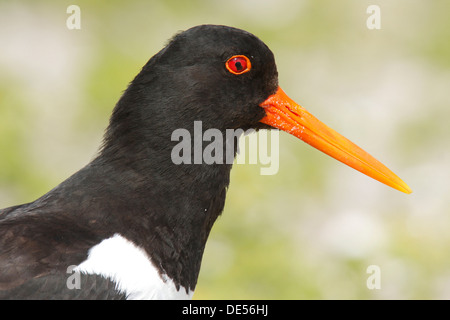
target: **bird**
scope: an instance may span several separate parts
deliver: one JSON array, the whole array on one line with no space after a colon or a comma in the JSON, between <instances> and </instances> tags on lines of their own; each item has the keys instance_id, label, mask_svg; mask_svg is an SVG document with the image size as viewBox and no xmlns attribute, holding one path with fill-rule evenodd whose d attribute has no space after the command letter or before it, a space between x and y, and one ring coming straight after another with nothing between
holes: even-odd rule
<instances>
[{"instance_id":1,"label":"bird","mask_svg":"<svg viewBox=\"0 0 450 320\"><path fill-rule=\"evenodd\" d=\"M225 136L226 130L281 130L293 135L319 150L372 178L404 193L411 193L409 186L385 166L366 152L320 121L286 94L279 85L277 67L273 53L264 42L250 32L229 26L204 24L176 33L163 49L150 58L127 87L114 107L99 150L90 162L44 195L32 202L0 210L0 299L192 299L195 290L206 243L214 223L222 213L230 180L231 163L222 155L224 161L174 163L173 151L179 141L173 138L173 132L180 128L193 135L195 122L201 121L203 130L215 130ZM237 145L233 144L232 157L237 154ZM188 157L195 151L187 149Z\"/></svg>"}]
</instances>

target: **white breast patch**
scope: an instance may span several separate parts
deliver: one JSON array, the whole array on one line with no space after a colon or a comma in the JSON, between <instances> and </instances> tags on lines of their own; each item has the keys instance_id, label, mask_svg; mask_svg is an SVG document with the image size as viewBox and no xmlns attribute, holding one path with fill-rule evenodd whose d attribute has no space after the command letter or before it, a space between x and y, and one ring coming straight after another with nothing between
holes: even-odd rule
<instances>
[{"instance_id":1,"label":"white breast patch","mask_svg":"<svg viewBox=\"0 0 450 320\"><path fill-rule=\"evenodd\" d=\"M89 250L88 258L73 270L87 274L97 274L109 279L116 283L116 289L126 294L127 299L137 300L140 299L192 299L193 292L186 293L185 287L181 287L177 290L173 280L167 277L161 277L157 269L152 263L150 258L143 249L139 247L119 234L116 234L112 237L104 240Z\"/></svg>"}]
</instances>

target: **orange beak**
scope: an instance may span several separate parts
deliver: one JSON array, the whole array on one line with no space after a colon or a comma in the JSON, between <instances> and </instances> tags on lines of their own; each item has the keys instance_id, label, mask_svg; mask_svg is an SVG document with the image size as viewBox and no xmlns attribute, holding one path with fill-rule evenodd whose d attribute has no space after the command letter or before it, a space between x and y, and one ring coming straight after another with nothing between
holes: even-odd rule
<instances>
[{"instance_id":1,"label":"orange beak","mask_svg":"<svg viewBox=\"0 0 450 320\"><path fill-rule=\"evenodd\" d=\"M385 166L369 154L341 135L318 120L305 109L296 103L285 94L283 90L279 87L276 93L272 95L265 101L260 106L264 108L266 112L266 116L260 121L275 128L285 131L293 135L328 155L357 170L393 188L408 194L412 192L408 185Z\"/></svg>"}]
</instances>

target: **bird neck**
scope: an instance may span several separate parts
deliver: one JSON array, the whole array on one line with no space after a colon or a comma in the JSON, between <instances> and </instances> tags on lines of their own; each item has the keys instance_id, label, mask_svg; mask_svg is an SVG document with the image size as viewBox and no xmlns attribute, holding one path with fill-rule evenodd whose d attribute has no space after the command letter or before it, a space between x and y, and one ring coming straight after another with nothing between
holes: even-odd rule
<instances>
[{"instance_id":1,"label":"bird neck","mask_svg":"<svg viewBox=\"0 0 450 320\"><path fill-rule=\"evenodd\" d=\"M192 139L199 135L195 131L195 120L182 117L172 110L182 110L175 102L161 104L164 96L172 96L152 87L152 79L145 85L139 74L119 101L113 112L100 154L90 165L101 180L102 190L113 194L114 204L108 204L108 215L116 217L110 221L117 221L114 227L124 236L145 249L162 274L169 276L177 284L191 290L195 288L205 245L211 229L214 223L223 210L232 164L229 160L211 164L203 162L178 163L172 159L174 147L180 142L172 138L173 132L178 129L186 130ZM236 152L238 137L233 137L231 149L225 142L222 146L223 156L227 157L231 151L233 159ZM196 150L192 144L189 153L194 160ZM201 143L200 150L201 154L209 144ZM211 127L206 119L203 130ZM154 94L143 94L144 90L151 90ZM226 141L224 131L222 141Z\"/></svg>"},{"instance_id":2,"label":"bird neck","mask_svg":"<svg viewBox=\"0 0 450 320\"><path fill-rule=\"evenodd\" d=\"M95 183L101 183L101 187L91 188L112 194L113 202L105 205L111 218L111 229L115 230L144 249L158 268L161 274L170 277L176 284L193 291L195 288L203 254L207 239L214 223L223 210L230 177L231 164L176 164L171 161L171 144L155 136L147 137L144 143L138 144L125 134L121 140L130 142L104 146L98 158L93 161L90 166L99 177L91 179ZM100 193L98 199L103 199Z\"/></svg>"}]
</instances>

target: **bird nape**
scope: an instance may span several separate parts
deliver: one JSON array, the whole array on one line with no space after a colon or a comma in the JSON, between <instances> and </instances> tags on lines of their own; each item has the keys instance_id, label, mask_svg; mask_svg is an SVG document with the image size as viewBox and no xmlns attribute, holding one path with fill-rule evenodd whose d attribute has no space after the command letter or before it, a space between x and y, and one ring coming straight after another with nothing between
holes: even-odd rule
<instances>
[{"instance_id":1,"label":"bird nape","mask_svg":"<svg viewBox=\"0 0 450 320\"><path fill-rule=\"evenodd\" d=\"M389 186L406 193L412 192L408 186L387 168L353 143L323 124L286 95L278 85L278 75L273 54L263 42L248 32L227 26L201 25L175 35L168 45L150 59L130 84L114 108L103 144L94 160L45 195L33 202L0 210L0 298L8 299L23 298L83 299L116 298L141 299L177 299L192 297L196 285L203 253L210 230L223 209L232 165L223 153L223 161L175 163L171 156L177 143L172 134L181 128L193 136L195 123L201 121L203 130L214 130L225 136L226 130L269 129L276 128L290 133L334 158ZM233 143L232 156L237 153ZM194 153L191 147L188 156Z\"/></svg>"}]
</instances>

